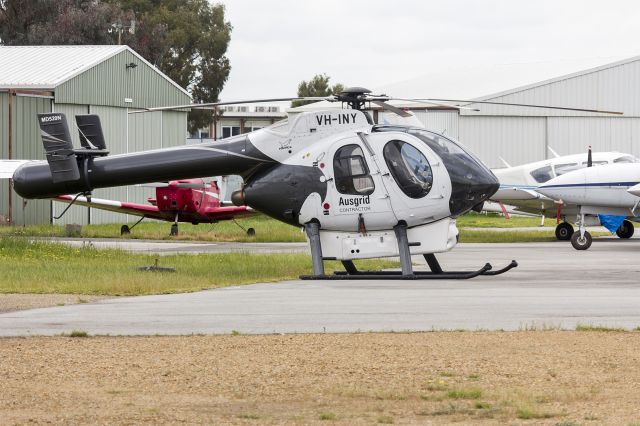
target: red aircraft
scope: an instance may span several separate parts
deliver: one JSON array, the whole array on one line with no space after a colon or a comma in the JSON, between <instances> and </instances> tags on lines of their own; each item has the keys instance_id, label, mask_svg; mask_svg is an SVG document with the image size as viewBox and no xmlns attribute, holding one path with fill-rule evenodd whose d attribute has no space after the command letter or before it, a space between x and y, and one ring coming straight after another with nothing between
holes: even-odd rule
<instances>
[{"instance_id":1,"label":"red aircraft","mask_svg":"<svg viewBox=\"0 0 640 426\"><path fill-rule=\"evenodd\" d=\"M195 224L204 223L215 223L222 220L233 220L238 217L244 217L256 214L252 209L246 206L221 206L220 189L216 181L207 182L202 178L171 181L167 183L150 184L156 188L156 198L148 198L149 205L116 201L83 196L82 194L75 195L65 195L54 198L54 200L72 205L80 205L115 212L140 216L142 218L132 226L122 225L120 235L129 234L132 229L145 218L174 222L171 227L171 235L178 235L178 222L183 222ZM252 227L246 230L248 235L255 235L255 231ZM61 217L68 208L57 218Z\"/></svg>"}]
</instances>

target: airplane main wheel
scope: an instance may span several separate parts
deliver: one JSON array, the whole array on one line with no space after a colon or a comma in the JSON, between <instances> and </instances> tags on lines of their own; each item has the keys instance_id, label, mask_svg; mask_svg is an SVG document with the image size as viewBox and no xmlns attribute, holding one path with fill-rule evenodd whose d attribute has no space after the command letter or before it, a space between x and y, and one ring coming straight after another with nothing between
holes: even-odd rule
<instances>
[{"instance_id":1,"label":"airplane main wheel","mask_svg":"<svg viewBox=\"0 0 640 426\"><path fill-rule=\"evenodd\" d=\"M571 243L573 247L577 250L587 250L591 246L592 242L592 238L589 232L585 231L583 237L580 236L580 231L575 231L571 237Z\"/></svg>"},{"instance_id":2,"label":"airplane main wheel","mask_svg":"<svg viewBox=\"0 0 640 426\"><path fill-rule=\"evenodd\" d=\"M620 226L616 231L616 233L618 237L623 239L627 239L632 237L634 233L634 226L631 221L625 220L624 220L622 224Z\"/></svg>"},{"instance_id":3,"label":"airplane main wheel","mask_svg":"<svg viewBox=\"0 0 640 426\"><path fill-rule=\"evenodd\" d=\"M177 236L178 234L178 225L174 223L174 224L171 225L170 235L173 236Z\"/></svg>"},{"instance_id":4,"label":"airplane main wheel","mask_svg":"<svg viewBox=\"0 0 640 426\"><path fill-rule=\"evenodd\" d=\"M563 223L558 224L555 231L555 235L557 239L563 241L567 241L571 239L573 232L574 234L574 229L572 225L571 224L566 222L561 222Z\"/></svg>"},{"instance_id":5,"label":"airplane main wheel","mask_svg":"<svg viewBox=\"0 0 640 426\"><path fill-rule=\"evenodd\" d=\"M248 236L252 237L256 235L256 232L254 228L248 228L246 232L247 236Z\"/></svg>"},{"instance_id":6,"label":"airplane main wheel","mask_svg":"<svg viewBox=\"0 0 640 426\"><path fill-rule=\"evenodd\" d=\"M128 225L122 225L120 231L121 235L126 235L130 234L130 227L129 229Z\"/></svg>"}]
</instances>

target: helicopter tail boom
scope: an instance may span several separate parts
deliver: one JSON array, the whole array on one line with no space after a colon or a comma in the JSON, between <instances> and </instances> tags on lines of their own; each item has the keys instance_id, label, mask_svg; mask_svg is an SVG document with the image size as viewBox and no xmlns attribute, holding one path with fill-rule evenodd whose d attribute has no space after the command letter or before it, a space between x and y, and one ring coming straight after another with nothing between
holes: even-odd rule
<instances>
[{"instance_id":1,"label":"helicopter tail boom","mask_svg":"<svg viewBox=\"0 0 640 426\"><path fill-rule=\"evenodd\" d=\"M86 146L82 149L73 149L64 114L55 113L38 116L42 127L43 142L47 156L47 161L33 161L24 164L15 171L13 178L15 191L24 198L48 198L71 193L84 193L99 188L192 178L215 175L246 175L261 165L274 163L272 159L266 156L250 144L245 135L235 137L223 142L190 145L122 155L107 156L107 150ZM89 126L85 117L82 122L84 127L79 126L81 132L89 127L96 131L91 134L85 133L83 142L88 141L104 148L104 140L95 120L89 119ZM48 123L55 123L58 127L54 133Z\"/></svg>"}]
</instances>

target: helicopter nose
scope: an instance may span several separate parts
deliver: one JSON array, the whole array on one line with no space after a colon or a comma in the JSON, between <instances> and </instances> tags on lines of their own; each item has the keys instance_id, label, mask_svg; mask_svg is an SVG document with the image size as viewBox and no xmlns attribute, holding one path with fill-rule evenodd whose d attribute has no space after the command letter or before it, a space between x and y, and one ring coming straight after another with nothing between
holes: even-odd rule
<instances>
[{"instance_id":1,"label":"helicopter nose","mask_svg":"<svg viewBox=\"0 0 640 426\"><path fill-rule=\"evenodd\" d=\"M474 161L462 161L448 169L451 178L452 186L452 192L450 202L450 210L453 216L457 216L465 213L471 210L480 211L485 201L495 194L499 188L499 180L488 168L481 163Z\"/></svg>"}]
</instances>

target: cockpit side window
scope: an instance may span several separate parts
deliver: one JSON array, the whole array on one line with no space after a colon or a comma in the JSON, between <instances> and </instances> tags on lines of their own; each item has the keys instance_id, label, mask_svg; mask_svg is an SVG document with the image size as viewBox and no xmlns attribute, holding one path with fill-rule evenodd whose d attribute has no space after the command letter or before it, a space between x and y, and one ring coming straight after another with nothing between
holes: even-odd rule
<instances>
[{"instance_id":1,"label":"cockpit side window","mask_svg":"<svg viewBox=\"0 0 640 426\"><path fill-rule=\"evenodd\" d=\"M637 163L639 160L635 157L627 155L626 156L622 156L615 159L614 160L613 162L616 163Z\"/></svg>"},{"instance_id":2,"label":"cockpit side window","mask_svg":"<svg viewBox=\"0 0 640 426\"><path fill-rule=\"evenodd\" d=\"M555 174L557 176L559 176L571 171L575 170L579 167L577 163L570 163L566 164L559 164L554 166Z\"/></svg>"},{"instance_id":3,"label":"cockpit side window","mask_svg":"<svg viewBox=\"0 0 640 426\"><path fill-rule=\"evenodd\" d=\"M540 168L539 168L532 171L530 173L536 182L541 183L547 182L549 180L553 178L552 170L551 166L545 166Z\"/></svg>"},{"instance_id":4,"label":"cockpit side window","mask_svg":"<svg viewBox=\"0 0 640 426\"><path fill-rule=\"evenodd\" d=\"M433 173L430 165L427 159L417 148L410 144L399 140L392 140L386 144L383 150L383 154L387 165L393 177L400 188L407 196L417 199L426 196L430 191L433 184Z\"/></svg>"},{"instance_id":5,"label":"cockpit side window","mask_svg":"<svg viewBox=\"0 0 640 426\"><path fill-rule=\"evenodd\" d=\"M334 172L334 177L337 190L341 193L355 195L369 195L374 192L375 186L366 163L363 152L360 146L355 144L346 145L337 150L333 160Z\"/></svg>"}]
</instances>

